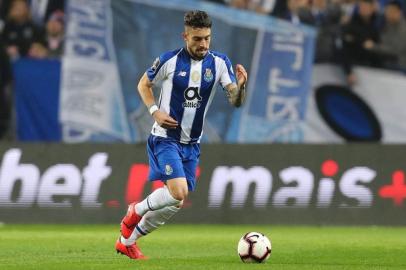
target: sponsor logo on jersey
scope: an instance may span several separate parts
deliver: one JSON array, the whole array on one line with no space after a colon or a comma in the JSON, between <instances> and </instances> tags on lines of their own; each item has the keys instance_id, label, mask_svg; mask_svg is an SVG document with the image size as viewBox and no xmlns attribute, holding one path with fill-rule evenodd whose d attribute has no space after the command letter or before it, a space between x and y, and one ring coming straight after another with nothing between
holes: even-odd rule
<instances>
[{"instance_id":1,"label":"sponsor logo on jersey","mask_svg":"<svg viewBox=\"0 0 406 270\"><path fill-rule=\"evenodd\" d=\"M185 90L184 94L185 102L181 105L185 108L198 108L202 105L201 104L202 97L200 96L199 89L198 87L189 87Z\"/></svg>"},{"instance_id":2,"label":"sponsor logo on jersey","mask_svg":"<svg viewBox=\"0 0 406 270\"><path fill-rule=\"evenodd\" d=\"M187 74L187 72L185 71L180 71L178 74L178 76L185 77Z\"/></svg>"}]
</instances>

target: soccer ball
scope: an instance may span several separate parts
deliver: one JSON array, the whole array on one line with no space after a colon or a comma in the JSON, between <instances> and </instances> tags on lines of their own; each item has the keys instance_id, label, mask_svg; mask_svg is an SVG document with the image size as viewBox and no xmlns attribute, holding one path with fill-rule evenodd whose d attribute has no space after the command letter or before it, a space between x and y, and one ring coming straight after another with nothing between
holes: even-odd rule
<instances>
[{"instance_id":1,"label":"soccer ball","mask_svg":"<svg viewBox=\"0 0 406 270\"><path fill-rule=\"evenodd\" d=\"M264 262L270 257L271 251L271 242L264 234L256 232L248 232L239 240L238 247L238 254L244 263L249 263L253 262L260 263Z\"/></svg>"}]
</instances>

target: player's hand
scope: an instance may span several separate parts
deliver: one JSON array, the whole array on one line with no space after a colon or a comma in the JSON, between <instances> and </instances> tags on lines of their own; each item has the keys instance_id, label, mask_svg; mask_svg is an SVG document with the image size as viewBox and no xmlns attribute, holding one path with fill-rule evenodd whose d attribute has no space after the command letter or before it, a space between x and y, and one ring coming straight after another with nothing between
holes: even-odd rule
<instances>
[{"instance_id":1,"label":"player's hand","mask_svg":"<svg viewBox=\"0 0 406 270\"><path fill-rule=\"evenodd\" d=\"M158 124L160 126L167 129L173 129L177 128L178 124L178 122L166 113L159 110L157 110L157 111L153 113L153 117Z\"/></svg>"},{"instance_id":2,"label":"player's hand","mask_svg":"<svg viewBox=\"0 0 406 270\"><path fill-rule=\"evenodd\" d=\"M247 72L243 66L239 64L237 64L236 67L236 72L237 82L239 87L246 83L247 79L248 81L248 76Z\"/></svg>"}]
</instances>

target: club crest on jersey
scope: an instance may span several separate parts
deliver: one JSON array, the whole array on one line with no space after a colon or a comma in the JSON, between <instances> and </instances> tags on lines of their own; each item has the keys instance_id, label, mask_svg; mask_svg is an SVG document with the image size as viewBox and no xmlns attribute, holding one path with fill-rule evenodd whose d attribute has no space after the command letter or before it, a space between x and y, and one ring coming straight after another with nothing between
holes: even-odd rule
<instances>
[{"instance_id":1,"label":"club crest on jersey","mask_svg":"<svg viewBox=\"0 0 406 270\"><path fill-rule=\"evenodd\" d=\"M168 164L166 164L165 167L165 174L167 175L171 175L173 172L173 168Z\"/></svg>"},{"instance_id":2,"label":"club crest on jersey","mask_svg":"<svg viewBox=\"0 0 406 270\"><path fill-rule=\"evenodd\" d=\"M185 102L183 102L182 106L185 108L198 108L202 105L201 104L202 97L200 96L199 89L198 87L189 87L185 90L184 94Z\"/></svg>"},{"instance_id":3,"label":"club crest on jersey","mask_svg":"<svg viewBox=\"0 0 406 270\"><path fill-rule=\"evenodd\" d=\"M204 76L204 80L209 83L210 82L213 80L213 74L211 70L212 69L206 68L206 70Z\"/></svg>"}]
</instances>

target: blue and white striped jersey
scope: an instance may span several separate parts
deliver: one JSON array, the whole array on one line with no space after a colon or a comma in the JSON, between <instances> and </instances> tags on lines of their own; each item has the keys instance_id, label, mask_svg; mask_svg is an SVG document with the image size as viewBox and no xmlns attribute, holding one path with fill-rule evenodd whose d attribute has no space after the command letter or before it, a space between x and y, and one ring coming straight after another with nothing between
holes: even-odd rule
<instances>
[{"instance_id":1,"label":"blue and white striped jersey","mask_svg":"<svg viewBox=\"0 0 406 270\"><path fill-rule=\"evenodd\" d=\"M181 48L174 51L166 52L156 59L152 67L147 70L147 75L150 81L154 84L161 84L161 93L159 99L159 109L167 113L180 124L176 129L166 129L161 127L155 122L152 129L152 134L158 136L175 139L175 140L185 144L196 143L200 142L204 120L205 117L219 83L223 88L231 83L236 83L236 78L233 71L231 62L226 55L209 50L204 59L200 60L193 60L185 48Z\"/></svg>"}]
</instances>

